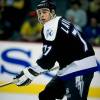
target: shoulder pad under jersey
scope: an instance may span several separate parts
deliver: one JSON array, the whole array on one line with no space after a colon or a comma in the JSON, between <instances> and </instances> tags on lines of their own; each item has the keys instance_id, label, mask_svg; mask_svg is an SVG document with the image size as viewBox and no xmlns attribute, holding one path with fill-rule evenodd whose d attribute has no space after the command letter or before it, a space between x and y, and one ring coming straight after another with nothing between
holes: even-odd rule
<instances>
[{"instance_id":1,"label":"shoulder pad under jersey","mask_svg":"<svg viewBox=\"0 0 100 100\"><path fill-rule=\"evenodd\" d=\"M49 41L53 41L55 39L57 32L58 25L59 19L62 17L57 17L53 19L44 24L44 28L43 32L45 39Z\"/></svg>"}]
</instances>

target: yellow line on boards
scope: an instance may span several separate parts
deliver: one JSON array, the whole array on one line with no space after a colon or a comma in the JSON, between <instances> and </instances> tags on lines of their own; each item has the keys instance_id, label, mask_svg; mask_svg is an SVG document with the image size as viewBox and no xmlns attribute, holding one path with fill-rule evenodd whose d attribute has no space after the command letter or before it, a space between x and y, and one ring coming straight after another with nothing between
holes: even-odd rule
<instances>
[{"instance_id":1,"label":"yellow line on boards","mask_svg":"<svg viewBox=\"0 0 100 100\"><path fill-rule=\"evenodd\" d=\"M45 85L41 84L31 84L27 86L21 86L19 87L13 84L11 85L9 85L4 87L0 87L0 92L5 92L14 93L18 93L31 94L37 94L42 91L45 87Z\"/></svg>"},{"instance_id":2,"label":"yellow line on boards","mask_svg":"<svg viewBox=\"0 0 100 100\"><path fill-rule=\"evenodd\" d=\"M100 87L90 87L89 94L87 94L91 97L96 97L100 98Z\"/></svg>"},{"instance_id":3,"label":"yellow line on boards","mask_svg":"<svg viewBox=\"0 0 100 100\"><path fill-rule=\"evenodd\" d=\"M43 84L39 84L33 83L27 86L21 86L19 87L15 85L14 84L3 87L0 87L0 92L12 93L16 93L29 94L37 94L42 91L45 87L45 85ZM88 96L91 97L95 97L100 98L100 87L90 87L89 93Z\"/></svg>"}]
</instances>

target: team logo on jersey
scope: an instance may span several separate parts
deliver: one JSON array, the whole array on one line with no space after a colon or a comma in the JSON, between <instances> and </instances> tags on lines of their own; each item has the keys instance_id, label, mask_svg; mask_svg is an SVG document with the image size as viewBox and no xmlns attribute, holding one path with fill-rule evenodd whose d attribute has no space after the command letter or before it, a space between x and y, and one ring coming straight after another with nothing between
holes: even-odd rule
<instances>
[{"instance_id":1,"label":"team logo on jersey","mask_svg":"<svg viewBox=\"0 0 100 100\"><path fill-rule=\"evenodd\" d=\"M56 34L55 30L49 29L47 29L44 33L45 39L49 41L53 41L55 39L56 35Z\"/></svg>"},{"instance_id":2,"label":"team logo on jersey","mask_svg":"<svg viewBox=\"0 0 100 100\"><path fill-rule=\"evenodd\" d=\"M46 36L47 38L52 36L53 35L53 31L49 29L46 31Z\"/></svg>"}]
</instances>

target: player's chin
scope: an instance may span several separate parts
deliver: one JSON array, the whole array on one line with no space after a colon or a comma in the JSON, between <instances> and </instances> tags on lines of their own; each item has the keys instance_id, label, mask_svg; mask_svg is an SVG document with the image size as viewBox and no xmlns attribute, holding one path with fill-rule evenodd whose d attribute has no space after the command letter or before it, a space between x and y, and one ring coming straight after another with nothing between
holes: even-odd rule
<instances>
[{"instance_id":1,"label":"player's chin","mask_svg":"<svg viewBox=\"0 0 100 100\"><path fill-rule=\"evenodd\" d=\"M42 21L39 21L39 23L44 24L46 24Z\"/></svg>"},{"instance_id":2,"label":"player's chin","mask_svg":"<svg viewBox=\"0 0 100 100\"><path fill-rule=\"evenodd\" d=\"M48 21L44 20L41 20L40 23L42 24L44 24Z\"/></svg>"}]
</instances>

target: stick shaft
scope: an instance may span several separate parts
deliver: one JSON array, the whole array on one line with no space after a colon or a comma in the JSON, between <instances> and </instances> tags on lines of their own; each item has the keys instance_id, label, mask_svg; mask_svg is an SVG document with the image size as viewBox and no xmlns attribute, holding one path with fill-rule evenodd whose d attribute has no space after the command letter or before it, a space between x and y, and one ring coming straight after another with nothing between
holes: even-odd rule
<instances>
[{"instance_id":1,"label":"stick shaft","mask_svg":"<svg viewBox=\"0 0 100 100\"><path fill-rule=\"evenodd\" d=\"M3 87L14 83L12 82L7 82L9 83L1 84L0 87Z\"/></svg>"},{"instance_id":2,"label":"stick shaft","mask_svg":"<svg viewBox=\"0 0 100 100\"><path fill-rule=\"evenodd\" d=\"M13 80L13 81L6 83L0 85L0 87L3 87L8 85L13 84L19 81L16 79Z\"/></svg>"}]
</instances>

